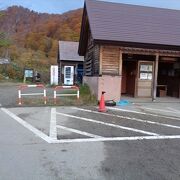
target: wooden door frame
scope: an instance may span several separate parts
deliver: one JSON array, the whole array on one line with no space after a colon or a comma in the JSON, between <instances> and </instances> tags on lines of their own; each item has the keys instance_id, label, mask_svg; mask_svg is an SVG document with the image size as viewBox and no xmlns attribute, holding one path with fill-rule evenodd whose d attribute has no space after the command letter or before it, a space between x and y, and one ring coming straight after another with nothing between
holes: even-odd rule
<instances>
[{"instance_id":1,"label":"wooden door frame","mask_svg":"<svg viewBox=\"0 0 180 180\"><path fill-rule=\"evenodd\" d=\"M148 61L142 60L138 60L137 64L138 68L137 66L137 72L135 82L135 97L139 97L138 94L138 81L141 79L139 78L140 72L140 63L143 63L152 64L152 69L153 67L152 72L152 78L151 82L152 80L151 85L151 97L153 97L153 91L154 87L153 89L154 82L154 78L155 74L154 69L155 69L155 65L154 61ZM143 99L143 96L142 97Z\"/></svg>"}]
</instances>

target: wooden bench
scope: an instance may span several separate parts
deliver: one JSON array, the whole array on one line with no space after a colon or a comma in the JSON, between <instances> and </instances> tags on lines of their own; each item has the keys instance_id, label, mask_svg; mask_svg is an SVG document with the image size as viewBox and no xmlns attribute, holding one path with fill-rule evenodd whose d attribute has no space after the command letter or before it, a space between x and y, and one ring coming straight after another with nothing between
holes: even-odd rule
<instances>
[{"instance_id":1,"label":"wooden bench","mask_svg":"<svg viewBox=\"0 0 180 180\"><path fill-rule=\"evenodd\" d=\"M163 97L167 96L167 85L157 85L157 89L158 91L159 97Z\"/></svg>"}]
</instances>

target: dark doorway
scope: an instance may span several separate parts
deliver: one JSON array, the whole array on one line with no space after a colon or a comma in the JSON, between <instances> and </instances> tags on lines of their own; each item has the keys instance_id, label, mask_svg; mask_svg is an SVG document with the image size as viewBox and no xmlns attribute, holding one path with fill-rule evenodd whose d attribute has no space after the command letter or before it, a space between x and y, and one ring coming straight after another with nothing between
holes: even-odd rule
<instances>
[{"instance_id":1,"label":"dark doorway","mask_svg":"<svg viewBox=\"0 0 180 180\"><path fill-rule=\"evenodd\" d=\"M137 69L137 62L132 60L123 60L122 73L122 84L121 93L126 95L133 96L134 98L135 94L135 89Z\"/></svg>"},{"instance_id":2,"label":"dark doorway","mask_svg":"<svg viewBox=\"0 0 180 180\"><path fill-rule=\"evenodd\" d=\"M83 72L83 64L78 64L77 69L77 82L81 84L82 84Z\"/></svg>"},{"instance_id":3,"label":"dark doorway","mask_svg":"<svg viewBox=\"0 0 180 180\"><path fill-rule=\"evenodd\" d=\"M180 96L180 61L170 59L172 60L160 60L159 64L158 73L158 79L157 92L157 96L160 97L168 96L175 97L179 98Z\"/></svg>"}]
</instances>

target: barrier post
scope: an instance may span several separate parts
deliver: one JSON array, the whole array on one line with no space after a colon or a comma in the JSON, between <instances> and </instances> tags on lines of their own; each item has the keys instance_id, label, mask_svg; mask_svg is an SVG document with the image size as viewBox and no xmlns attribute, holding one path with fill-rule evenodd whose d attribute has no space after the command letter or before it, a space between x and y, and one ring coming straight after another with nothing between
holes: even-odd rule
<instances>
[{"instance_id":1,"label":"barrier post","mask_svg":"<svg viewBox=\"0 0 180 180\"><path fill-rule=\"evenodd\" d=\"M79 90L78 88L77 95L77 99L79 99Z\"/></svg>"},{"instance_id":2,"label":"barrier post","mask_svg":"<svg viewBox=\"0 0 180 180\"><path fill-rule=\"evenodd\" d=\"M18 104L21 105L22 104L21 97L21 90L18 90L18 98L19 100Z\"/></svg>"},{"instance_id":3,"label":"barrier post","mask_svg":"<svg viewBox=\"0 0 180 180\"><path fill-rule=\"evenodd\" d=\"M48 103L47 102L46 89L44 89L44 104Z\"/></svg>"},{"instance_id":4,"label":"barrier post","mask_svg":"<svg viewBox=\"0 0 180 180\"><path fill-rule=\"evenodd\" d=\"M54 104L56 104L56 88L54 91Z\"/></svg>"}]
</instances>

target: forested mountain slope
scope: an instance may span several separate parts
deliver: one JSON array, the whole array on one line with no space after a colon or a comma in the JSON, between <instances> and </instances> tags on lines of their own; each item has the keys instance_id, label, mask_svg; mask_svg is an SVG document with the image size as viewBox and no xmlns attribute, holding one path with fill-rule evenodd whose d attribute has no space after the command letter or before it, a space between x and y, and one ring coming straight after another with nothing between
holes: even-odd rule
<instances>
[{"instance_id":1,"label":"forested mountain slope","mask_svg":"<svg viewBox=\"0 0 180 180\"><path fill-rule=\"evenodd\" d=\"M14 6L0 12L3 14L0 18L0 32L4 32L6 37L11 41L10 46L0 48L0 57L7 57L11 59L13 63L21 69L25 67L34 68L41 71L48 71L50 64L55 64L57 58L58 40L68 40L77 41L79 40L80 30L82 15L82 9L72 11L62 14L54 14L38 13L22 7ZM8 75L13 78L14 74L21 76L21 73L17 74L13 67L9 67Z\"/></svg>"}]
</instances>

